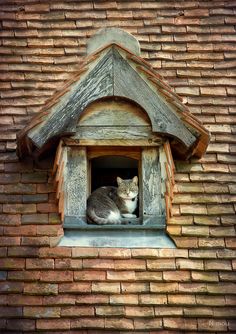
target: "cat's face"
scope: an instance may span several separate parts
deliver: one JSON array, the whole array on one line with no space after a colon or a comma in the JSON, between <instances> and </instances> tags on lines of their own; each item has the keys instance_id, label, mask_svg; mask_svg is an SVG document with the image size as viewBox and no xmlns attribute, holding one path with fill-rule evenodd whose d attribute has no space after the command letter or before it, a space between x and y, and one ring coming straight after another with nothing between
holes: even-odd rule
<instances>
[{"instance_id":1,"label":"cat's face","mask_svg":"<svg viewBox=\"0 0 236 334\"><path fill-rule=\"evenodd\" d=\"M119 177L117 177L117 181L118 187L117 192L118 196L122 198L123 199L132 199L138 196L138 178L136 175L133 179L129 180L124 180Z\"/></svg>"}]
</instances>

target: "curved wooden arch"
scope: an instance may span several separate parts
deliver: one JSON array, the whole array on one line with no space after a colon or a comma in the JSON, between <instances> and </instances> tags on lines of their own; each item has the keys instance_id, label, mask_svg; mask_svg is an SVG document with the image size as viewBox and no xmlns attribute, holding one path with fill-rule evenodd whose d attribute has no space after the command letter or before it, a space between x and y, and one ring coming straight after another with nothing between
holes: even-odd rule
<instances>
[{"instance_id":1,"label":"curved wooden arch","mask_svg":"<svg viewBox=\"0 0 236 334\"><path fill-rule=\"evenodd\" d=\"M107 125L111 122L113 122L113 125L122 126L120 125L146 126L151 125L151 121L148 115L144 109L139 105L135 102L127 98L115 97L111 96L106 98L98 99L88 105L83 111L79 117L78 121L76 126L90 125L99 126L103 125ZM113 115L113 119L111 119Z\"/></svg>"}]
</instances>

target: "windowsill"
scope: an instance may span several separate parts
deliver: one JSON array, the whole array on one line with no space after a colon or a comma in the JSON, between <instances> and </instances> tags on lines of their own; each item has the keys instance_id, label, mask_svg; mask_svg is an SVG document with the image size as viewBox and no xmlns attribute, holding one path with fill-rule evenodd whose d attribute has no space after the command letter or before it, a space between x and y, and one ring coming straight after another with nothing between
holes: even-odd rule
<instances>
[{"instance_id":1,"label":"windowsill","mask_svg":"<svg viewBox=\"0 0 236 334\"><path fill-rule=\"evenodd\" d=\"M154 223L147 219L146 222L137 224L137 219L134 220L136 224L134 222L126 225L97 225L87 224L80 219L80 224L76 218L77 217L66 217L64 224L64 235L57 246L75 247L73 246L84 247L107 247L130 248L176 248L175 244L167 234L165 230L165 216L160 216Z\"/></svg>"},{"instance_id":2,"label":"windowsill","mask_svg":"<svg viewBox=\"0 0 236 334\"><path fill-rule=\"evenodd\" d=\"M102 247L125 248L176 248L175 244L168 236L164 230L138 230L121 230L120 231L106 230L65 230L64 235L57 246L72 247Z\"/></svg>"}]
</instances>

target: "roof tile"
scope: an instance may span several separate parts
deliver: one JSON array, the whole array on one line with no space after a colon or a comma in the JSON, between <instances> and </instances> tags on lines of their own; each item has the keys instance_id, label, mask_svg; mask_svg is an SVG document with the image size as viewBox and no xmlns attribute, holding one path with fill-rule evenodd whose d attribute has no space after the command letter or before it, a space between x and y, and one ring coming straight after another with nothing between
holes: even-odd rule
<instances>
[{"instance_id":1,"label":"roof tile","mask_svg":"<svg viewBox=\"0 0 236 334\"><path fill-rule=\"evenodd\" d=\"M180 328L187 332L225 332L232 333L236 331L234 316L236 301L234 296L235 244L235 142L235 87L235 1L135 1L71 2L65 1L45 3L35 0L28 3L19 1L1 4L2 29L0 53L2 62L0 67L1 93L0 121L2 125L0 149L1 192L0 199L3 209L12 213L0 213L0 231L6 235L1 237L0 260L7 268L0 275L1 302L7 307L7 320L2 321L3 331L43 331L47 334L53 327L59 334L73 331L100 333L106 329L111 332L126 331L179 333ZM168 223L168 229L176 243L178 249L116 249L74 249L50 246L50 241L61 229L61 223L57 212L47 212L56 208L52 205L54 188L52 183L36 183L40 169L32 163L20 163L15 153L15 134L40 108L71 72L75 72L84 55L86 40L98 27L119 26L132 33L141 41L142 56L162 74L183 98L193 115L203 122L211 132L211 143L205 156L182 165L178 163L172 216ZM49 205L38 206L39 212L26 213L18 211L35 208L35 203L45 199ZM11 319L21 308L25 308L26 319ZM121 261L122 269L112 270L114 259ZM56 269L55 273L43 268L53 263ZM59 309L67 315L66 319L59 318ZM29 311L33 317L40 316L45 317L37 320L28 318ZM95 290L100 288L101 292L91 293L91 282ZM48 319L47 311L58 318ZM32 199L31 203L22 204L23 195L26 201ZM48 283L38 282L40 275ZM129 319L123 316L126 306ZM7 254L10 262L2 261ZM110 295L107 283L112 284ZM129 269L129 263L133 263L134 269ZM53 280L66 280L56 284ZM97 309L98 317L94 312L94 305ZM21 179L31 183L20 183ZM37 179L31 179L33 173ZM148 270L144 266L147 260Z\"/></svg>"}]
</instances>

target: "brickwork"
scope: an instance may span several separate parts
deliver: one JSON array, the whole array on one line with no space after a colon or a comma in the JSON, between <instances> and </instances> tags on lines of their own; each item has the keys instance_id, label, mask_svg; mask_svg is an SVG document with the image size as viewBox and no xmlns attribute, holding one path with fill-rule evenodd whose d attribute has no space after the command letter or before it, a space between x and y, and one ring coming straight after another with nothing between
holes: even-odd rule
<instances>
[{"instance_id":1,"label":"brickwork","mask_svg":"<svg viewBox=\"0 0 236 334\"><path fill-rule=\"evenodd\" d=\"M0 333L54 333L91 334L108 333L112 334L137 332L146 334L165 333L236 333L236 328L235 243L236 177L236 98L236 43L235 23L236 2L232 0L150 1L74 1L2 0L0 6L1 31L0 62L0 255ZM29 159L20 162L16 154L16 135L42 107L46 101L79 66L84 56L87 40L98 28L114 26L127 30L140 41L142 56L162 75L181 97L190 110L211 132L211 141L206 154L200 159L192 159L186 162L176 160L175 181L172 209L167 229L178 249L88 249L53 247L63 233L58 211L52 174L53 158L37 163Z\"/></svg>"}]
</instances>

